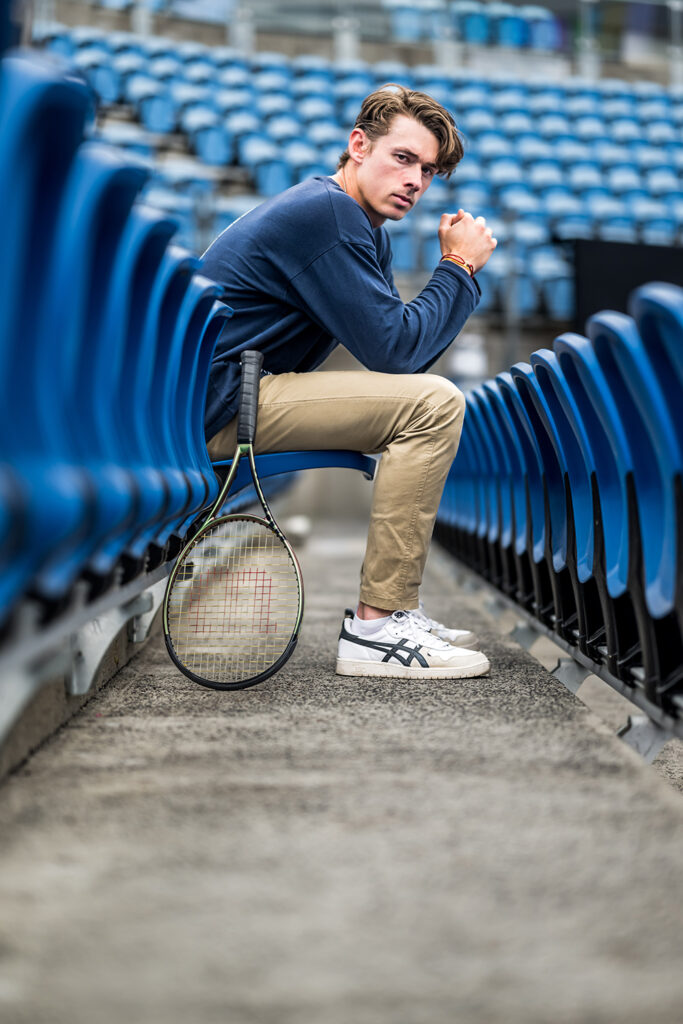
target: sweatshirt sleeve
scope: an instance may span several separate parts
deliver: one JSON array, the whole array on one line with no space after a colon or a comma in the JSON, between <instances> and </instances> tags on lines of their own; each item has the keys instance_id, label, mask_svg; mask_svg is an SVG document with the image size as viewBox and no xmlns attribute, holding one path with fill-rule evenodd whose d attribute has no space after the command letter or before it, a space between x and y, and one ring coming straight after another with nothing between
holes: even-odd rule
<instances>
[{"instance_id":1,"label":"sweatshirt sleeve","mask_svg":"<svg viewBox=\"0 0 683 1024\"><path fill-rule=\"evenodd\" d=\"M423 372L436 360L462 328L478 303L479 290L467 273L455 264L439 264L423 291L409 303L403 304L382 273L374 247L341 241L319 256L290 281L290 298L370 370L397 373Z\"/></svg>"}]
</instances>

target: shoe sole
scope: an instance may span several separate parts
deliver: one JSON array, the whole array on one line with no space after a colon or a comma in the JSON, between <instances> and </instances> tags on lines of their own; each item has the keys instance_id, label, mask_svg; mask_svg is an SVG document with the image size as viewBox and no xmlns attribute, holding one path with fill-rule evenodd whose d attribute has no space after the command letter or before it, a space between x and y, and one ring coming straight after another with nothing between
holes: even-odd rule
<instances>
[{"instance_id":1,"label":"shoe sole","mask_svg":"<svg viewBox=\"0 0 683 1024\"><path fill-rule=\"evenodd\" d=\"M362 661L357 661L346 659L337 659L336 666L336 674L350 676L404 678L402 679L436 679L467 678L481 676L489 671L491 665L485 657L480 663L473 665L466 665L455 667L437 667L429 668L405 666L397 663Z\"/></svg>"}]
</instances>

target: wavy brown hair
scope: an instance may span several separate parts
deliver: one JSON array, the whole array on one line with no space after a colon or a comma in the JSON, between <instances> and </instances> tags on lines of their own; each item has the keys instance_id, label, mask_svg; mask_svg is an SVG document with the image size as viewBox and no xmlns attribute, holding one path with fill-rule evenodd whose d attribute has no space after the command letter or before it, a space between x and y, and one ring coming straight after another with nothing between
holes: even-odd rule
<instances>
[{"instance_id":1,"label":"wavy brown hair","mask_svg":"<svg viewBox=\"0 0 683 1024\"><path fill-rule=\"evenodd\" d=\"M395 116L405 115L419 122L435 136L439 144L437 159L437 174L448 178L464 154L463 143L452 115L439 103L426 93L415 91L394 83L387 83L364 99L353 127L362 130L371 142L388 133ZM337 170L342 169L351 157L347 148L340 157Z\"/></svg>"}]
</instances>

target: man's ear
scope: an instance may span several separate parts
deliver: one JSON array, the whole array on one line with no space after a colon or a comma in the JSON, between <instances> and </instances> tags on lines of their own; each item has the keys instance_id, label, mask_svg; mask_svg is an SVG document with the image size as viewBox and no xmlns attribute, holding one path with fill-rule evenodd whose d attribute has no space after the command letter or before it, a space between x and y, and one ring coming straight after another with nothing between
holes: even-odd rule
<instances>
[{"instance_id":1,"label":"man's ear","mask_svg":"<svg viewBox=\"0 0 683 1024\"><path fill-rule=\"evenodd\" d=\"M360 164L371 148L371 143L364 131L360 128L356 127L352 131L349 137L348 149L350 157L355 163Z\"/></svg>"}]
</instances>

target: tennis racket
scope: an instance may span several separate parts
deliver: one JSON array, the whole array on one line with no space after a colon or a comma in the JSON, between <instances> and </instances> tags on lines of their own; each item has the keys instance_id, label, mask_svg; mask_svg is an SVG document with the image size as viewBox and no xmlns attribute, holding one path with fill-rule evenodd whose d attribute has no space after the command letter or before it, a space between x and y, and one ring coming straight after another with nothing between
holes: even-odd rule
<instances>
[{"instance_id":1,"label":"tennis racket","mask_svg":"<svg viewBox=\"0 0 683 1024\"><path fill-rule=\"evenodd\" d=\"M184 674L201 685L220 690L235 690L252 686L268 678L283 666L295 649L303 614L303 581L297 559L273 517L261 489L254 460L253 445L256 428L262 353L248 350L241 357L242 373L236 451L227 477L202 526L181 552L168 580L163 607L164 636L171 659ZM262 517L245 513L219 515L243 456L248 459L254 487L264 513Z\"/></svg>"}]
</instances>

